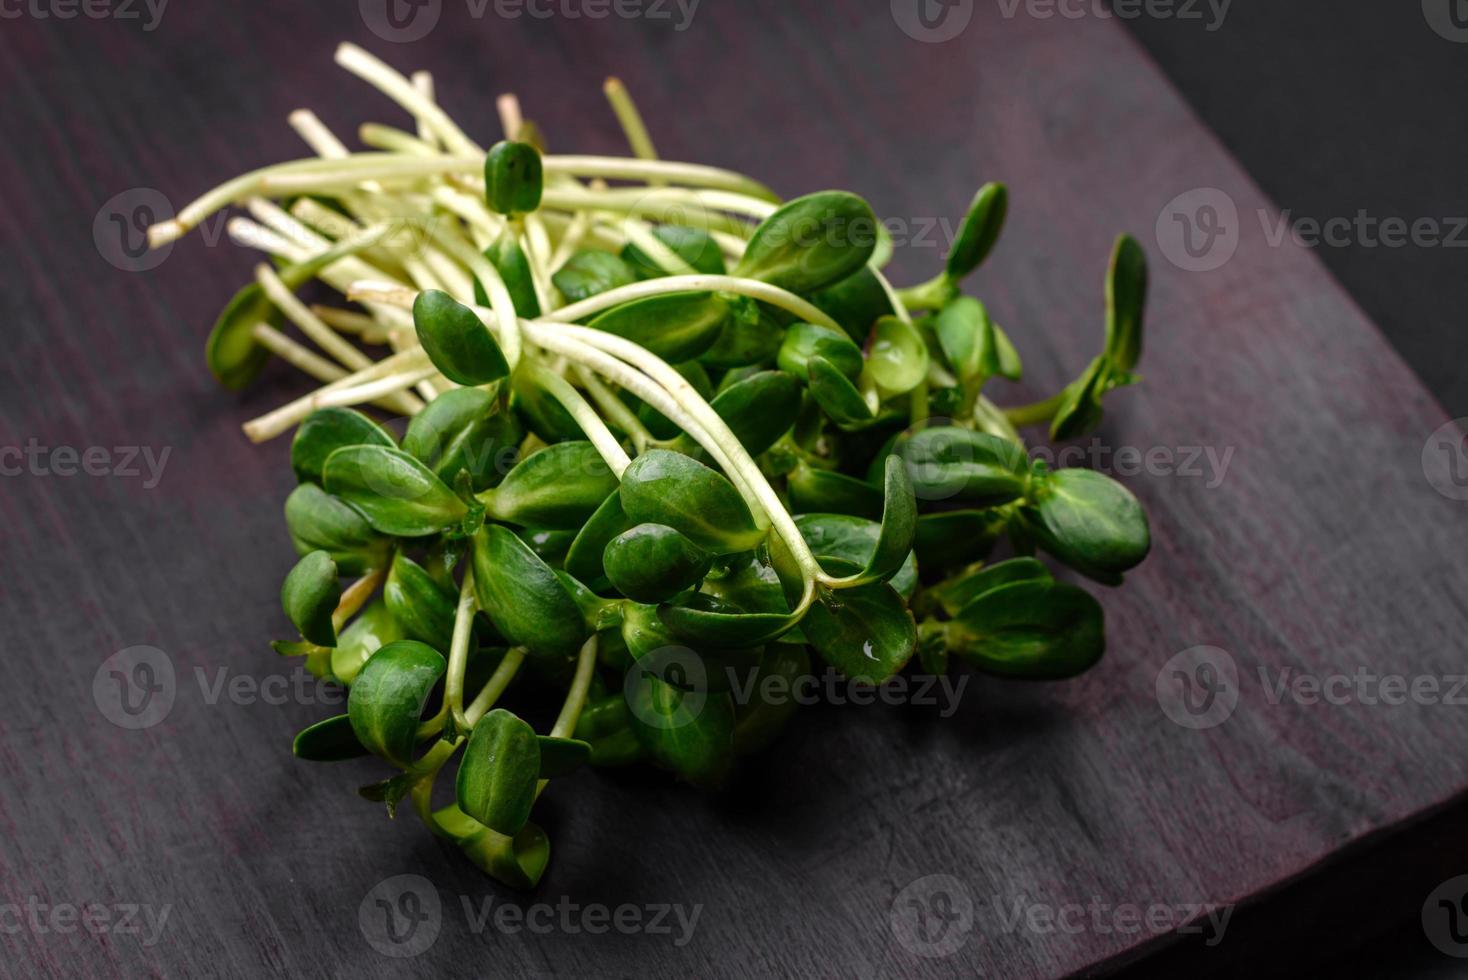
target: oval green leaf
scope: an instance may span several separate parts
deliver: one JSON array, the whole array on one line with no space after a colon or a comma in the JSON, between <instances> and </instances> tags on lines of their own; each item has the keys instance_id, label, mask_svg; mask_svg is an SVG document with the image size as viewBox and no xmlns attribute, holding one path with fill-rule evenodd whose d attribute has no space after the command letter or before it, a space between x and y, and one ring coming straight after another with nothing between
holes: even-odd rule
<instances>
[{"instance_id":1,"label":"oval green leaf","mask_svg":"<svg viewBox=\"0 0 1468 980\"><path fill-rule=\"evenodd\" d=\"M353 731L361 744L371 752L403 768L410 766L418 738L417 733L428 697L445 673L447 663L439 652L421 642L401 640L383 646L370 658L357 675L348 698L348 714Z\"/></svg>"},{"instance_id":2,"label":"oval green leaf","mask_svg":"<svg viewBox=\"0 0 1468 980\"><path fill-rule=\"evenodd\" d=\"M1094 665L1104 653L1104 613L1094 598L1074 585L1046 580L1019 581L981 594L964 606L948 625L947 636L950 651L980 670L1002 676L1039 680L1057 680L1072 677Z\"/></svg>"},{"instance_id":3,"label":"oval green leaf","mask_svg":"<svg viewBox=\"0 0 1468 980\"><path fill-rule=\"evenodd\" d=\"M1007 211L1007 187L998 183L987 183L977 192L963 221L946 261L946 274L955 283L963 279L978 267L992 250L1001 232Z\"/></svg>"},{"instance_id":4,"label":"oval green leaf","mask_svg":"<svg viewBox=\"0 0 1468 980\"><path fill-rule=\"evenodd\" d=\"M501 214L512 215L535 211L539 206L543 191L543 165L539 152L530 143L501 141L492 146L487 155L484 169L486 198L491 209Z\"/></svg>"},{"instance_id":5,"label":"oval green leaf","mask_svg":"<svg viewBox=\"0 0 1468 980\"><path fill-rule=\"evenodd\" d=\"M589 327L629 339L671 363L680 363L697 357L707 351L717 340L729 319L729 305L717 295L706 292L681 292L653 296L623 304L606 311L590 321Z\"/></svg>"},{"instance_id":6,"label":"oval green leaf","mask_svg":"<svg viewBox=\"0 0 1468 980\"><path fill-rule=\"evenodd\" d=\"M1043 475L1021 515L1039 546L1074 569L1108 582L1141 562L1150 550L1150 532L1146 514L1136 497L1120 483L1103 474L1084 469L1064 469Z\"/></svg>"},{"instance_id":7,"label":"oval green leaf","mask_svg":"<svg viewBox=\"0 0 1468 980\"><path fill-rule=\"evenodd\" d=\"M360 511L328 493L315 483L306 483L298 486L287 498L284 510L287 529L298 555L304 556L316 550L326 551L337 564L339 571L346 575L359 575L385 564L391 545L390 540L378 534Z\"/></svg>"},{"instance_id":8,"label":"oval green leaf","mask_svg":"<svg viewBox=\"0 0 1468 980\"><path fill-rule=\"evenodd\" d=\"M499 483L516 458L524 434L515 414L500 409L498 398L482 388L456 388L439 395L410 421L401 448L426 464L447 486L455 486L459 472L468 472L473 491L480 492Z\"/></svg>"},{"instance_id":9,"label":"oval green leaf","mask_svg":"<svg viewBox=\"0 0 1468 980\"><path fill-rule=\"evenodd\" d=\"M755 523L748 507L732 483L719 473L686 455L666 450L651 450L636 458L623 474L620 489L622 507L632 524L664 524L676 529L702 548L716 555L752 550L766 535Z\"/></svg>"},{"instance_id":10,"label":"oval green leaf","mask_svg":"<svg viewBox=\"0 0 1468 980\"><path fill-rule=\"evenodd\" d=\"M480 495L489 515L495 520L529 527L553 529L574 529L580 527L618 487L618 480L591 442L580 440L559 443L540 450L522 459L497 487Z\"/></svg>"},{"instance_id":11,"label":"oval green leaf","mask_svg":"<svg viewBox=\"0 0 1468 980\"><path fill-rule=\"evenodd\" d=\"M461 385L472 386L485 385L508 376L509 366L499 345L486 325L472 309L459 303L443 291L431 289L420 292L414 303L413 315L417 336L433 364L444 376Z\"/></svg>"},{"instance_id":12,"label":"oval green leaf","mask_svg":"<svg viewBox=\"0 0 1468 980\"><path fill-rule=\"evenodd\" d=\"M574 252L556 273L552 274L552 283L570 305L622 286L630 285L638 281L636 273L624 260L608 252L587 249Z\"/></svg>"},{"instance_id":13,"label":"oval green leaf","mask_svg":"<svg viewBox=\"0 0 1468 980\"><path fill-rule=\"evenodd\" d=\"M354 446L339 449L329 457L323 471L325 489L362 512L374 528L383 533L403 537L425 536L439 532L460 522L467 515L467 507L459 497L419 460L401 450L375 446Z\"/></svg>"},{"instance_id":14,"label":"oval green leaf","mask_svg":"<svg viewBox=\"0 0 1468 980\"><path fill-rule=\"evenodd\" d=\"M296 735L293 744L293 754L298 758L309 761L338 761L365 756L371 754L358 740L352 728L349 715L341 714L313 724Z\"/></svg>"},{"instance_id":15,"label":"oval green leaf","mask_svg":"<svg viewBox=\"0 0 1468 980\"><path fill-rule=\"evenodd\" d=\"M755 278L799 294L811 293L848 277L867 264L876 247L878 222L869 205L857 195L842 191L823 191L792 200L763 221L751 239L734 275Z\"/></svg>"},{"instance_id":16,"label":"oval green leaf","mask_svg":"<svg viewBox=\"0 0 1468 980\"><path fill-rule=\"evenodd\" d=\"M457 804L464 813L498 833L513 837L527 824L536 797L536 785L540 777L541 757L539 742L533 727L507 710L496 707L475 725L467 743L456 779Z\"/></svg>"},{"instance_id":17,"label":"oval green leaf","mask_svg":"<svg viewBox=\"0 0 1468 980\"><path fill-rule=\"evenodd\" d=\"M408 638L421 641L440 649L448 649L452 638L457 608L456 597L444 591L423 567L400 553L395 556L385 584L383 597L390 613Z\"/></svg>"},{"instance_id":18,"label":"oval green leaf","mask_svg":"<svg viewBox=\"0 0 1468 980\"><path fill-rule=\"evenodd\" d=\"M605 571L613 586L625 596L639 603L659 603L694 586L708 573L712 560L711 556L678 531L665 525L644 523L637 525L613 539L606 547L604 558Z\"/></svg>"},{"instance_id":19,"label":"oval green leaf","mask_svg":"<svg viewBox=\"0 0 1468 980\"><path fill-rule=\"evenodd\" d=\"M487 525L475 535L473 552L476 594L480 604L498 631L512 644L524 646L534 655L542 657L567 657L573 655L586 640L588 630L577 603L555 572L509 529L496 525Z\"/></svg>"},{"instance_id":20,"label":"oval green leaf","mask_svg":"<svg viewBox=\"0 0 1468 980\"><path fill-rule=\"evenodd\" d=\"M301 558L284 580L281 591L281 604L287 616L305 639L320 646L334 647L337 639L332 617L342 595L337 565L325 551L315 551Z\"/></svg>"},{"instance_id":21,"label":"oval green leaf","mask_svg":"<svg viewBox=\"0 0 1468 980\"><path fill-rule=\"evenodd\" d=\"M327 407L312 412L298 427L291 444L291 465L299 481L320 483L325 460L338 448L356 445L375 445L394 447L398 444L389 433L374 421L356 410L342 407Z\"/></svg>"},{"instance_id":22,"label":"oval green leaf","mask_svg":"<svg viewBox=\"0 0 1468 980\"><path fill-rule=\"evenodd\" d=\"M890 396L906 393L915 388L927 378L930 364L930 358L926 342L911 323L895 316L887 316L877 321L872 335L866 367L872 378L885 395Z\"/></svg>"}]
</instances>

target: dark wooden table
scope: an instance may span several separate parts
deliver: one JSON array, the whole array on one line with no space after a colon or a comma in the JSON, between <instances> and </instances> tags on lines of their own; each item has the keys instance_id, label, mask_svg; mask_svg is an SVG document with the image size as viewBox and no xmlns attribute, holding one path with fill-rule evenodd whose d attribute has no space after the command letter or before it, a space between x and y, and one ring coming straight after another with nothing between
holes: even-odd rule
<instances>
[{"instance_id":1,"label":"dark wooden table","mask_svg":"<svg viewBox=\"0 0 1468 980\"><path fill-rule=\"evenodd\" d=\"M684 31L671 19L507 18L448 0L436 29L412 44L375 38L353 2L170 5L159 21L26 15L0 29L0 240L5 254L0 446L22 449L21 473L0 478L0 612L6 625L0 693L0 974L27 976L441 976L1043 976L1133 968L1165 975L1269 974L1415 915L1436 886L1468 870L1461 837L1468 710L1449 701L1467 617L1468 535L1447 445L1423 448L1446 417L1308 250L1269 241L1274 211L1114 21L1014 16L980 3L956 40L928 44L904 34L885 4L704 3ZM291 734L333 709L265 644L286 631L276 591L292 556L279 515L291 482L284 443L248 446L238 423L303 389L279 365L242 397L218 391L201 364L203 331L257 258L199 233L142 271L118 231L149 187L177 206L223 177L303 152L282 121L291 108L311 106L344 135L362 120L400 121L383 99L330 65L340 39L362 42L402 68L432 68L444 103L481 139L495 138L493 95L515 89L559 150L622 151L598 82L615 71L639 98L663 155L753 171L785 194L849 185L912 230L958 215L982 180L1009 181L1014 203L1002 247L976 285L1027 356L1017 401L1044 395L1082 367L1100 341L1100 277L1113 234L1127 228L1145 241L1155 267L1144 385L1115 397L1098 446L1173 455L1128 480L1152 513L1155 553L1122 590L1105 594L1112 648L1100 668L1067 685L1036 686L971 679L953 718L923 706L817 706L724 798L706 798L650 774L585 775L547 795L541 817L555 841L551 869L534 895L513 895L484 878L406 818L392 822L352 793L377 767L313 768L290 758ZM1354 679L1335 703L1277 691L1282 670L1323 681L1360 672L1439 680L1439 696L1369 704ZM361 925L406 887L439 911L408 962L385 956ZM118 705L113 656L152 646L158 723L138 729ZM697 909L695 926L588 933L585 906ZM1179 221L1226 200L1241 217L1196 260L1177 250ZM1191 649L1237 675L1203 716L1188 713L1175 685L1210 681ZM485 904L558 910L548 934L479 920ZM942 236L917 239L897 259L903 277L926 277L943 256ZM1201 934L1170 929L1203 914Z\"/></svg>"}]
</instances>

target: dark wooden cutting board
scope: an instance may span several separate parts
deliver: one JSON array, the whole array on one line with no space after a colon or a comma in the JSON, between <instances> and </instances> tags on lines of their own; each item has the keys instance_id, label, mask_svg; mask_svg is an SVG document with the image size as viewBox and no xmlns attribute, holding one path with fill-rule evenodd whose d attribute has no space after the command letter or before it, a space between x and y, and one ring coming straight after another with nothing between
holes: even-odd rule
<instances>
[{"instance_id":1,"label":"dark wooden cutting board","mask_svg":"<svg viewBox=\"0 0 1468 980\"><path fill-rule=\"evenodd\" d=\"M970 4L972 23L949 43L921 43L902 32L885 4L705 3L684 32L668 21L472 18L450 0L436 29L417 44L388 44L369 33L354 3L177 4L151 32L138 21L22 18L0 31L0 239L5 254L0 445L168 451L160 477L27 475L0 478L0 614L6 624L0 692L0 904L169 908L160 937L79 928L0 928L0 972L23 976L458 976L1049 976L1137 963L1202 976L1275 961L1290 944L1359 933L1417 908L1436 884L1466 870L1462 846L1429 819L1462 798L1468 711L1450 704L1305 703L1273 693L1282 669L1322 679L1359 671L1443 678L1460 671L1468 560L1463 503L1435 491L1448 460L1423 446L1446 418L1308 250L1270 240L1279 217L1114 21L1005 17L1001 5ZM1122 589L1105 593L1111 648L1099 668L1074 682L1040 687L971 678L953 717L914 705L811 707L726 798L706 798L650 774L585 774L547 794L541 818L553 836L552 866L536 894L515 896L483 877L407 818L392 822L352 791L379 773L370 763L318 768L291 759L291 734L334 709L281 686L298 676L266 643L286 633L277 587L293 556L279 517L291 480L283 441L252 448L238 424L305 389L279 365L242 397L217 390L201 363L203 332L257 257L196 233L149 272L122 271L104 259L110 198L132 188L156 188L177 206L228 175L303 153L283 117L306 104L344 135L361 120L402 121L380 97L330 65L340 39L358 40L402 68L433 69L443 102L482 140L496 138L492 96L515 89L558 151L623 152L598 84L617 72L639 99L663 155L745 169L790 195L835 185L857 189L915 239L896 264L905 279L931 275L946 243L923 227L956 219L983 180L1007 180L1013 195L1009 228L975 285L1025 354L1026 381L1005 400L1041 398L1082 368L1100 343L1102 269L1114 234L1129 229L1146 244L1154 269L1143 385L1114 396L1098 445L1174 454L1127 481L1151 512L1155 552ZM476 931L463 904L698 906L693 934ZM359 929L359 910L396 874L429 878L443 908L433 946L406 963L381 955ZM174 676L168 716L141 731L114 725L93 694L109 656L140 644L161 649ZM1232 714L1211 728L1177 724L1177 655L1202 645L1237 670ZM1237 247L1221 268L1190 273L1164 256L1178 196L1205 187L1219 192L1187 203L1232 202L1214 249ZM1219 944L1128 924L1124 905L1231 916Z\"/></svg>"}]
</instances>

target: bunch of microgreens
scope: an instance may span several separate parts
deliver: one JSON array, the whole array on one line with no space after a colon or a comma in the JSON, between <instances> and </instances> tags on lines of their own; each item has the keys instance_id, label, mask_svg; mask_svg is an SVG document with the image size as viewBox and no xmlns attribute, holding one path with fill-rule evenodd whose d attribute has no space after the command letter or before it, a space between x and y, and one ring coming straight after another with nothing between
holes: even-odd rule
<instances>
[{"instance_id":1,"label":"bunch of microgreens","mask_svg":"<svg viewBox=\"0 0 1468 980\"><path fill-rule=\"evenodd\" d=\"M1102 607L1084 590L1053 579L1037 550L1108 586L1148 553L1148 523L1135 497L1105 475L1031 462L1015 426L1045 422L1062 439L1095 427L1106 391L1134 381L1147 276L1134 240L1120 237L1107 272L1105 348L1076 382L1045 403L1001 410L982 393L990 379L1018 380L1021 363L1007 336L959 286L995 246L1007 209L1003 185L978 191L939 277L898 290L883 275L892 243L863 199L835 190L783 202L757 181L721 169L659 160L627 92L613 79L605 87L634 157L549 155L510 95L497 103L507 140L483 150L440 109L426 73L407 78L350 44L336 60L410 113L416 131L366 124L358 135L374 152L352 153L308 110L290 121L317 157L261 169L218 187L149 232L155 246L174 240L228 204L249 210L228 223L231 236L272 256L223 312L207 344L210 369L228 389L243 388L274 354L325 384L244 426L257 442L296 428L290 456L299 482L284 511L300 561L284 580L282 603L302 638L276 648L350 688L348 711L299 733L294 753L311 761L378 755L402 772L361 792L394 807L406 797L425 824L502 882L527 888L539 880L550 855L547 836L528 819L545 784L582 766L652 762L701 787L721 784L737 757L768 746L788 720L795 702L763 698L764 680L808 674L813 655L854 681L881 684L916 659L925 672L946 672L951 656L986 674L1052 680L1086 671L1104 652ZM565 700L546 735L499 703L509 698L526 715L548 689ZM306 306L294 291L317 278L359 306ZM434 804L435 777L460 752L454 803ZM372 404L408 421L402 438L353 407ZM1017 557L984 565L1002 537ZM288 319L308 344L282 332Z\"/></svg>"}]
</instances>

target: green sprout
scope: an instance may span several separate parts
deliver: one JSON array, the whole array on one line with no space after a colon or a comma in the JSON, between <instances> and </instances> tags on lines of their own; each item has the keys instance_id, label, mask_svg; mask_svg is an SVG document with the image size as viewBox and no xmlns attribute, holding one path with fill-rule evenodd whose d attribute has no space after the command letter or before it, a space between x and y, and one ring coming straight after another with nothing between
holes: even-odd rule
<instances>
[{"instance_id":1,"label":"green sprout","mask_svg":"<svg viewBox=\"0 0 1468 980\"><path fill-rule=\"evenodd\" d=\"M462 131L425 90L364 51L344 44L336 60L408 111L413 132L369 123L360 133L372 152L349 153L312 113L290 119L317 157L265 168L219 186L149 232L154 246L175 240L223 206L244 206L229 233L275 259L224 310L206 348L209 369L229 389L244 387L276 357L314 377L321 387L245 424L255 442L295 431L289 458L299 485L284 504L288 534L301 559L285 578L281 606L301 637L275 647L349 689L348 710L299 733L294 754L318 762L374 755L397 772L360 792L394 810L403 803L492 877L531 888L548 867L549 837L530 820L540 793L583 768L653 763L702 788L722 786L740 757L772 745L794 714L793 702L765 700L763 679L796 678L822 662L854 680L878 685L910 667L940 673L957 663L995 677L1060 680L1090 669L1104 654L1103 607L1080 586L1056 579L1037 551L1103 585L1116 586L1150 549L1148 518L1134 495L1106 475L1032 461L1017 427L1048 422L1057 439L1085 433L1100 423L1102 396L1137 379L1147 275L1141 247L1122 235L1105 278L1105 346L1076 381L1046 401L1004 410L988 398L991 385L1021 379L1020 355L984 305L961 286L996 247L1010 201L1003 184L980 188L937 277L896 289L882 272L893 246L867 202L848 191L822 191L783 201L756 180L711 166L660 160L626 89L613 79L606 89L633 156L550 155L511 95L498 101L506 138L487 151ZM306 307L294 292L315 279L345 296L344 304ZM434 802L435 783L454 764L454 803ZM547 687L562 697L553 720L534 713Z\"/></svg>"}]
</instances>

